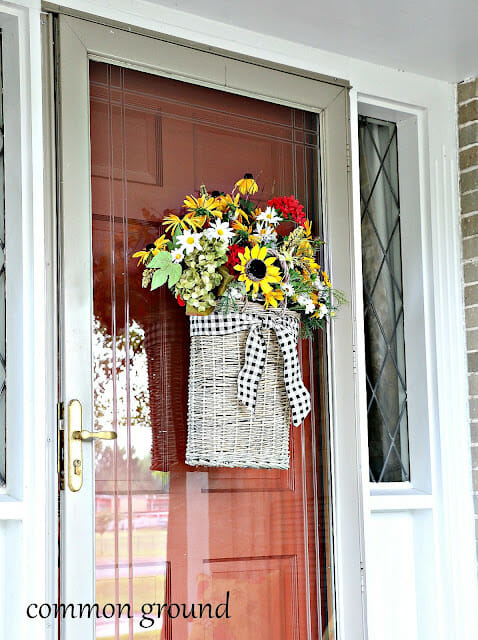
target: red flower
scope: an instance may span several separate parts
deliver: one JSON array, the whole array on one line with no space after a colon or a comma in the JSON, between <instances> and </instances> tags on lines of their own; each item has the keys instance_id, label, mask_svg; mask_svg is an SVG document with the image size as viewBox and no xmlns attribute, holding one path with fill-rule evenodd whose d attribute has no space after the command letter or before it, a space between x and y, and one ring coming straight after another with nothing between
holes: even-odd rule
<instances>
[{"instance_id":1,"label":"red flower","mask_svg":"<svg viewBox=\"0 0 478 640\"><path fill-rule=\"evenodd\" d=\"M272 199L267 202L267 205L275 209L281 213L286 220L291 220L304 227L306 218L303 206L299 202L293 195L286 197L277 197Z\"/></svg>"},{"instance_id":2,"label":"red flower","mask_svg":"<svg viewBox=\"0 0 478 640\"><path fill-rule=\"evenodd\" d=\"M186 303L185 302L180 296L181 295L177 295L177 303L182 307L184 307Z\"/></svg>"},{"instance_id":3,"label":"red flower","mask_svg":"<svg viewBox=\"0 0 478 640\"><path fill-rule=\"evenodd\" d=\"M231 275L233 275L237 278L239 274L234 268L235 265L239 264L240 260L239 261L238 255L244 253L245 248L240 246L236 244L234 244L229 247L228 252L228 259L225 265Z\"/></svg>"}]
</instances>

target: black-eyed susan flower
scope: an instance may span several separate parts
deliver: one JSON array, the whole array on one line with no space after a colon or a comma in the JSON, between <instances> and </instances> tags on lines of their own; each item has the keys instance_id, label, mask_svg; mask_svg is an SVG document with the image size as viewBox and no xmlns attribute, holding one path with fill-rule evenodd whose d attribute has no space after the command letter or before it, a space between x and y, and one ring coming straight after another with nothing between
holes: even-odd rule
<instances>
[{"instance_id":1,"label":"black-eyed susan flower","mask_svg":"<svg viewBox=\"0 0 478 640\"><path fill-rule=\"evenodd\" d=\"M271 284L276 284L281 282L280 268L274 266L275 257L271 257L267 258L267 247L260 247L256 243L252 248L246 247L244 253L238 255L241 263L233 267L240 273L238 280L244 282L248 293L252 287L253 293L258 293L259 289L265 294L271 292L272 288Z\"/></svg>"},{"instance_id":2,"label":"black-eyed susan flower","mask_svg":"<svg viewBox=\"0 0 478 640\"><path fill-rule=\"evenodd\" d=\"M197 198L193 196L187 196L184 201L184 207L188 210L186 211L202 214L206 214L213 213L216 207L216 198L212 197L207 195L202 195Z\"/></svg>"},{"instance_id":3,"label":"black-eyed susan flower","mask_svg":"<svg viewBox=\"0 0 478 640\"><path fill-rule=\"evenodd\" d=\"M276 289L264 294L264 306L266 309L270 306L277 308L278 306L278 302L284 300L284 295L283 291L279 289Z\"/></svg>"},{"instance_id":4,"label":"black-eyed susan flower","mask_svg":"<svg viewBox=\"0 0 478 640\"><path fill-rule=\"evenodd\" d=\"M250 226L248 227L238 220L234 220L231 224L232 228L236 231L240 231L245 233L252 234L252 227Z\"/></svg>"},{"instance_id":5,"label":"black-eyed susan flower","mask_svg":"<svg viewBox=\"0 0 478 640\"><path fill-rule=\"evenodd\" d=\"M299 256L305 256L309 258L312 258L314 254L314 250L312 246L308 240L302 240L299 244L296 251L296 255Z\"/></svg>"},{"instance_id":6,"label":"black-eyed susan flower","mask_svg":"<svg viewBox=\"0 0 478 640\"><path fill-rule=\"evenodd\" d=\"M132 258L139 258L138 267L141 263L145 264L148 261L149 257L155 256L158 252L162 250L167 246L168 242L164 234L154 241L154 243L147 245L145 249L137 252L133 254Z\"/></svg>"},{"instance_id":7,"label":"black-eyed susan flower","mask_svg":"<svg viewBox=\"0 0 478 640\"><path fill-rule=\"evenodd\" d=\"M234 198L229 194L224 195L219 195L216 199L216 208L223 212L223 213L229 210L234 211L239 207L239 202L240 194L237 194Z\"/></svg>"},{"instance_id":8,"label":"black-eyed susan flower","mask_svg":"<svg viewBox=\"0 0 478 640\"><path fill-rule=\"evenodd\" d=\"M316 273L320 271L320 265L318 265L314 258L309 256L301 255L300 258L300 263L307 277L311 274Z\"/></svg>"},{"instance_id":9,"label":"black-eyed susan flower","mask_svg":"<svg viewBox=\"0 0 478 640\"><path fill-rule=\"evenodd\" d=\"M166 232L171 232L171 235L175 233L178 227L181 227L182 229L186 229L187 225L182 218L174 214L170 214L163 219L163 224L165 224L165 228Z\"/></svg>"},{"instance_id":10,"label":"black-eyed susan flower","mask_svg":"<svg viewBox=\"0 0 478 640\"><path fill-rule=\"evenodd\" d=\"M243 179L238 180L235 185L240 194L244 196L251 195L255 194L258 190L258 186L251 173L246 173Z\"/></svg>"},{"instance_id":11,"label":"black-eyed susan flower","mask_svg":"<svg viewBox=\"0 0 478 640\"><path fill-rule=\"evenodd\" d=\"M198 214L198 212L193 211L189 212L184 216L183 220L195 233L199 229L203 227L204 223L206 222L207 216L205 215Z\"/></svg>"}]
</instances>

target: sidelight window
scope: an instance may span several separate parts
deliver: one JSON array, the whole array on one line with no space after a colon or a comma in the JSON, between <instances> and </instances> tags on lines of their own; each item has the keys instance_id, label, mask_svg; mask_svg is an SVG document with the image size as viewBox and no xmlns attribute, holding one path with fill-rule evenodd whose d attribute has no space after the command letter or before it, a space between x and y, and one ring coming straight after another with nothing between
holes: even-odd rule
<instances>
[{"instance_id":1,"label":"sidelight window","mask_svg":"<svg viewBox=\"0 0 478 640\"><path fill-rule=\"evenodd\" d=\"M396 123L361 116L359 123L361 216L364 319L366 360L368 434L370 482L405 482L410 480L404 326L404 304L402 275L401 227Z\"/></svg>"}]
</instances>

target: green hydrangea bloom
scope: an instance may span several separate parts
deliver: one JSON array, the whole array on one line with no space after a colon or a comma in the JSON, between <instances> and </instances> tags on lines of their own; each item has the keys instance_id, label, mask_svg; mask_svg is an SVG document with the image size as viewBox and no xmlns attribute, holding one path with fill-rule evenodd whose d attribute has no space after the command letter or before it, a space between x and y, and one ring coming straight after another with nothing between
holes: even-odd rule
<instances>
[{"instance_id":1,"label":"green hydrangea bloom","mask_svg":"<svg viewBox=\"0 0 478 640\"><path fill-rule=\"evenodd\" d=\"M196 249L184 258L187 266L175 287L175 294L180 296L185 302L196 308L199 312L203 312L210 307L215 305L215 298L213 291L221 282L223 276L216 270L227 261L227 245L220 240L203 235L200 240L201 249Z\"/></svg>"}]
</instances>

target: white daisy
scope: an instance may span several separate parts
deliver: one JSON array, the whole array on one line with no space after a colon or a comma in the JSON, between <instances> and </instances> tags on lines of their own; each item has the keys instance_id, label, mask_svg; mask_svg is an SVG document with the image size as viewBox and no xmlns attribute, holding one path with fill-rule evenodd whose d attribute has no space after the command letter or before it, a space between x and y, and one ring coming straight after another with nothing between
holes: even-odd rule
<instances>
[{"instance_id":1,"label":"white daisy","mask_svg":"<svg viewBox=\"0 0 478 640\"><path fill-rule=\"evenodd\" d=\"M269 206L257 216L257 220L262 221L270 225L275 226L281 222L281 218L277 214L276 210Z\"/></svg>"},{"instance_id":2,"label":"white daisy","mask_svg":"<svg viewBox=\"0 0 478 640\"><path fill-rule=\"evenodd\" d=\"M234 236L234 230L230 227L228 221L224 222L217 220L211 224L207 231L207 235L211 238L216 238L226 243Z\"/></svg>"},{"instance_id":3,"label":"white daisy","mask_svg":"<svg viewBox=\"0 0 478 640\"><path fill-rule=\"evenodd\" d=\"M201 233L193 233L189 230L184 230L182 234L177 237L177 241L180 245L180 249L182 249L186 254L190 254L194 249L201 249L200 241Z\"/></svg>"},{"instance_id":4,"label":"white daisy","mask_svg":"<svg viewBox=\"0 0 478 640\"><path fill-rule=\"evenodd\" d=\"M277 239L277 234L269 224L265 223L257 223L254 230L253 235L258 236L261 242L267 243L268 242L275 242Z\"/></svg>"},{"instance_id":5,"label":"white daisy","mask_svg":"<svg viewBox=\"0 0 478 640\"><path fill-rule=\"evenodd\" d=\"M292 285L287 283L282 283L281 286L282 291L288 296L292 296L294 293L294 289Z\"/></svg>"},{"instance_id":6,"label":"white daisy","mask_svg":"<svg viewBox=\"0 0 478 640\"><path fill-rule=\"evenodd\" d=\"M243 297L244 293L237 287L232 287L230 290L230 294L232 298L236 300L240 300Z\"/></svg>"},{"instance_id":7,"label":"white daisy","mask_svg":"<svg viewBox=\"0 0 478 640\"><path fill-rule=\"evenodd\" d=\"M312 300L305 305L305 312L306 314L310 314L314 312L315 310L315 306Z\"/></svg>"},{"instance_id":8,"label":"white daisy","mask_svg":"<svg viewBox=\"0 0 478 640\"><path fill-rule=\"evenodd\" d=\"M175 263L181 263L184 258L184 252L183 250L178 248L179 249L173 249L171 252L172 261Z\"/></svg>"},{"instance_id":9,"label":"white daisy","mask_svg":"<svg viewBox=\"0 0 478 640\"><path fill-rule=\"evenodd\" d=\"M324 317L328 313L328 309L326 305L324 304L320 304L318 308L319 318L320 319Z\"/></svg>"},{"instance_id":10,"label":"white daisy","mask_svg":"<svg viewBox=\"0 0 478 640\"><path fill-rule=\"evenodd\" d=\"M312 302L311 298L308 295L304 294L300 294L299 296L298 294L297 300L298 304L305 307L309 302Z\"/></svg>"},{"instance_id":11,"label":"white daisy","mask_svg":"<svg viewBox=\"0 0 478 640\"><path fill-rule=\"evenodd\" d=\"M324 285L319 276L313 281L313 285L317 290L321 291L324 289Z\"/></svg>"}]
</instances>

